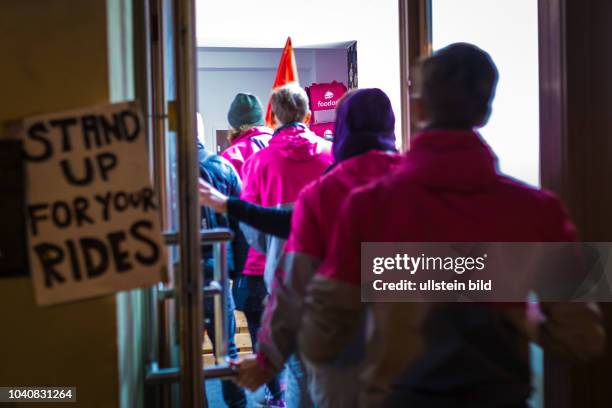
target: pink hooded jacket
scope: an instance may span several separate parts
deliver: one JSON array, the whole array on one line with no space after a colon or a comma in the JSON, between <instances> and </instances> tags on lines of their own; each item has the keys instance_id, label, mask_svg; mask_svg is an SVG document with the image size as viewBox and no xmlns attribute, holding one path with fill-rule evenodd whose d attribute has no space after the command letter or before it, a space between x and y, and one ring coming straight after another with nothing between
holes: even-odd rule
<instances>
[{"instance_id":1,"label":"pink hooded jacket","mask_svg":"<svg viewBox=\"0 0 612 408\"><path fill-rule=\"evenodd\" d=\"M346 199L336 222L329 254L310 283L304 302L298 340L303 357L310 364L328 364L351 343L368 307L374 316L373 331L366 346L368 366L363 369L361 405L368 407L417 405L422 406L452 406L466 395L481 396L485 401L469 400L471 406L499 406L513 402L524 402L530 392L528 341L538 341L546 349L561 350L572 358L585 359L600 353L605 340L595 305L580 303L563 304L547 303L540 306L547 320L534 327L527 320L525 304L490 307L483 305L449 305L450 313L440 315L449 326L462 328L452 332L454 337L432 337L426 322L432 307L432 303L388 303L362 304L360 293L360 255L362 242L564 242L575 240L575 229L557 198L549 193L523 184L498 172L496 157L477 133L470 131L432 131L418 134L396 172L354 192ZM482 319L482 329L472 333L470 322ZM490 341L476 345L477 340L485 337ZM453 313L462 315L463 321L452 318ZM467 392L488 389L486 394ZM463 370L470 367L468 376Z\"/></svg>"},{"instance_id":2,"label":"pink hooded jacket","mask_svg":"<svg viewBox=\"0 0 612 408\"><path fill-rule=\"evenodd\" d=\"M324 140L308 130L303 124L294 123L283 127L277 130L270 141L268 148L261 150L249 158L243 166L243 187L241 198L246 201L268 207L293 205L303 187L320 176L334 162L331 153L331 143ZM271 242L268 238L247 227L243 226L247 239L251 245L243 274L248 275L263 275L266 267L266 253L270 253ZM275 249L283 245L276 242Z\"/></svg>"},{"instance_id":3,"label":"pink hooded jacket","mask_svg":"<svg viewBox=\"0 0 612 408\"><path fill-rule=\"evenodd\" d=\"M243 177L242 168L246 160L254 154L267 146L272 136L273 131L269 127L260 126L249 129L237 136L232 142L230 146L221 153L221 156L228 160L234 167L240 177Z\"/></svg>"},{"instance_id":4,"label":"pink hooded jacket","mask_svg":"<svg viewBox=\"0 0 612 408\"><path fill-rule=\"evenodd\" d=\"M291 233L285 249L283 260L275 275L272 293L267 302L258 336L259 347L257 354L259 361L280 369L286 360L295 350L295 340L301 317L301 308L305 290L320 263L328 254L334 221L338 218L343 201L351 191L391 172L400 162L401 156L374 150L340 162L333 170L305 187L300 194L293 211Z\"/></svg>"}]
</instances>

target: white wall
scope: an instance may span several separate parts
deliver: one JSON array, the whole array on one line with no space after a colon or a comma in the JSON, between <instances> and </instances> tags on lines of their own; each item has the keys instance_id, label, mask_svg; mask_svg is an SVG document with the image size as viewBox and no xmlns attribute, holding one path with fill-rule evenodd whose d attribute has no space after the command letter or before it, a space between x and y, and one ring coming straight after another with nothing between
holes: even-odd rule
<instances>
[{"instance_id":1,"label":"white wall","mask_svg":"<svg viewBox=\"0 0 612 408\"><path fill-rule=\"evenodd\" d=\"M534 0L511 0L502 1L480 0L432 0L432 29L434 50L459 41L472 43L488 51L496 63L501 74L490 123L482 130L483 136L498 155L502 171L514 177L536 186L540 185L539 158L539 73L538 44L538 2ZM535 407L543 407L543 351L533 343L531 347L532 378L533 394L530 404Z\"/></svg>"},{"instance_id":2,"label":"white wall","mask_svg":"<svg viewBox=\"0 0 612 408\"><path fill-rule=\"evenodd\" d=\"M227 111L235 95L240 92L249 92L258 96L266 109L282 49L234 48L198 48L198 109L202 116L205 132L205 145L211 150L216 144L215 139L216 129L228 129ZM328 82L334 80L347 84L348 74L346 49L296 49L295 54L301 86L308 86L315 82Z\"/></svg>"},{"instance_id":3,"label":"white wall","mask_svg":"<svg viewBox=\"0 0 612 408\"><path fill-rule=\"evenodd\" d=\"M432 0L432 24L434 49L438 49L451 43L461 41L473 43L490 53L497 65L500 73L500 80L490 122L482 131L483 135L498 155L502 170L510 175L534 185L539 185L539 97L537 1L533 0L492 1L488 0Z\"/></svg>"},{"instance_id":4,"label":"white wall","mask_svg":"<svg viewBox=\"0 0 612 408\"><path fill-rule=\"evenodd\" d=\"M291 36L295 46L323 44L353 40L357 40L359 88L377 87L382 89L389 95L396 113L398 136L400 128L400 94L398 1L394 0L244 0L219 1L215 0L196 0L198 44L209 44L216 43L239 47L258 46L283 47L287 36Z\"/></svg>"}]
</instances>

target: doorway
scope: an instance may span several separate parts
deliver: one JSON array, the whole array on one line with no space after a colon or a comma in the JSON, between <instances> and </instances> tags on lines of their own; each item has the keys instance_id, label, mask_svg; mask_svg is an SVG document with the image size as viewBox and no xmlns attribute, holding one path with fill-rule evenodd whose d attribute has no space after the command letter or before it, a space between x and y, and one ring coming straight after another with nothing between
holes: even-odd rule
<instances>
[{"instance_id":1,"label":"doorway","mask_svg":"<svg viewBox=\"0 0 612 408\"><path fill-rule=\"evenodd\" d=\"M452 43L465 42L475 44L490 54L497 66L500 77L491 117L486 126L481 129L481 133L498 157L501 171L519 180L536 187L540 187L540 110L538 1L529 0L498 1L482 0L429 0L429 30L432 51L436 51ZM533 394L531 403L534 408L544 407L544 358L542 349L533 343L530 348L531 358Z\"/></svg>"},{"instance_id":2,"label":"doorway","mask_svg":"<svg viewBox=\"0 0 612 408\"><path fill-rule=\"evenodd\" d=\"M313 52L321 54L356 44L358 87L363 88L378 87L388 94L396 115L396 133L400 141L402 132L400 63L399 6L397 0L383 0L374 2L367 0L314 0L306 3L298 0L268 0L264 3L245 0L222 2L211 0L196 0L196 27L198 48L206 55L207 51L226 49L269 53L263 60L265 65L248 65L252 55L243 54L239 60L233 60L238 64L224 67L243 69L248 67L252 76L259 76L258 84L261 102L267 104L281 50L287 37L292 37L302 87L310 85L309 80L313 82L330 79L346 82L345 75L337 74L329 78L319 72L308 54ZM213 55L212 59L198 59L201 78L201 86L208 87L206 77L212 78L211 70L220 62ZM199 102L201 107L206 105L207 99L214 100L215 91L207 96L200 93ZM215 132L217 126L213 123L206 125L207 119L203 113L207 134ZM332 62L331 68L344 69L345 61ZM230 101L225 106L221 103L222 109L226 109ZM349 89L352 84L345 83Z\"/></svg>"}]
</instances>

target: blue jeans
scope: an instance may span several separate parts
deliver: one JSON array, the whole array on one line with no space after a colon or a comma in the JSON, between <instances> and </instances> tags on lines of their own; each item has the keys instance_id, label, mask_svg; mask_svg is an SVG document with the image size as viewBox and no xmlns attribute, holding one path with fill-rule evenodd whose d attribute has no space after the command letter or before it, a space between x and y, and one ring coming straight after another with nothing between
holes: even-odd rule
<instances>
[{"instance_id":1,"label":"blue jeans","mask_svg":"<svg viewBox=\"0 0 612 408\"><path fill-rule=\"evenodd\" d=\"M289 358L286 363L286 367L288 372L287 378L286 395L286 406L290 408L312 408L314 405L310 396L308 388L308 383L305 370L298 356L294 353ZM338 392L342 392L342 390L338 390Z\"/></svg>"},{"instance_id":2,"label":"blue jeans","mask_svg":"<svg viewBox=\"0 0 612 408\"><path fill-rule=\"evenodd\" d=\"M234 283L234 290L239 299L239 310L242 310L246 318L252 345L253 352L255 353L257 349L257 333L259 330L264 307L263 302L267 295L267 291L263 276L256 276L244 275ZM280 376L278 375L271 379L266 385L271 398L278 400L283 400L283 392L281 388Z\"/></svg>"},{"instance_id":3,"label":"blue jeans","mask_svg":"<svg viewBox=\"0 0 612 408\"><path fill-rule=\"evenodd\" d=\"M231 380L221 380L223 398L226 404L231 408L244 408L248 405L246 395L243 389ZM235 307L232 292L228 289L226 293L227 299L227 305L226 316L228 320L228 357L235 360L238 356L238 350L235 341L235 336L236 326L234 312ZM210 338L213 345L213 349L216 349L216 345L214 321L214 297L204 299L204 308L206 320L205 323L205 328Z\"/></svg>"}]
</instances>

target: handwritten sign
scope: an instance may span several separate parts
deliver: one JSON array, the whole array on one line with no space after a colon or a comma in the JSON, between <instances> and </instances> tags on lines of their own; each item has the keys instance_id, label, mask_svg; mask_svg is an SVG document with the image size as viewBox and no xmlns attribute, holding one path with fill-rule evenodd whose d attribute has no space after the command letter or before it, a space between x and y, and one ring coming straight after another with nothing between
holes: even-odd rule
<instances>
[{"instance_id":1,"label":"handwritten sign","mask_svg":"<svg viewBox=\"0 0 612 408\"><path fill-rule=\"evenodd\" d=\"M161 233L158 205L149 180L148 156L142 118L134 103L121 103L30 118L24 121L22 136L26 161L26 210L30 264L37 303L46 305L103 295L156 283L163 279L166 265Z\"/></svg>"}]
</instances>

